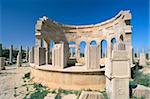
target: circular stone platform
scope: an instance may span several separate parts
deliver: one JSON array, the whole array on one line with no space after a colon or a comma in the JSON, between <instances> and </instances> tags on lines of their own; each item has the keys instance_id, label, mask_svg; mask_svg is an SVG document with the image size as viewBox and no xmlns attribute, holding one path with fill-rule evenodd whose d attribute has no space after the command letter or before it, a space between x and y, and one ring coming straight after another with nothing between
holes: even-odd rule
<instances>
[{"instance_id":1,"label":"circular stone platform","mask_svg":"<svg viewBox=\"0 0 150 99\"><path fill-rule=\"evenodd\" d=\"M50 65L35 66L34 64L31 64L31 75L33 82L38 83L39 83L48 87L52 89L57 89L59 88L67 90L79 90L83 89L87 90L88 89L95 90L104 91L105 87L105 80L104 71L99 69L100 70L89 70L85 69L85 66L74 66L63 69L55 69Z\"/></svg>"}]
</instances>

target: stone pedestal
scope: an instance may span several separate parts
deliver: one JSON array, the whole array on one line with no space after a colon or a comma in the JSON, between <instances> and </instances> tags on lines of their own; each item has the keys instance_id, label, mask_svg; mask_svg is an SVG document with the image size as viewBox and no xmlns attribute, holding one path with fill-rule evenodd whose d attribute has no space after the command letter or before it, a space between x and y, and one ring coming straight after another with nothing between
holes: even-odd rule
<instances>
[{"instance_id":1,"label":"stone pedestal","mask_svg":"<svg viewBox=\"0 0 150 99\"><path fill-rule=\"evenodd\" d=\"M46 62L45 56L46 52L45 54L46 50L47 49L40 47L35 47L35 48L34 52L35 50L34 58L34 60L35 58L34 63L39 66L41 65L44 65Z\"/></svg>"},{"instance_id":2,"label":"stone pedestal","mask_svg":"<svg viewBox=\"0 0 150 99\"><path fill-rule=\"evenodd\" d=\"M67 66L68 54L67 56L68 52L65 51L67 50L65 44L63 43L60 44L55 44L53 49L52 50L52 64L54 67L55 68L61 68L61 69Z\"/></svg>"},{"instance_id":3,"label":"stone pedestal","mask_svg":"<svg viewBox=\"0 0 150 99\"><path fill-rule=\"evenodd\" d=\"M141 52L143 53L140 53L140 57L139 64L141 66L146 66L146 57L145 53Z\"/></svg>"},{"instance_id":4,"label":"stone pedestal","mask_svg":"<svg viewBox=\"0 0 150 99\"><path fill-rule=\"evenodd\" d=\"M22 56L20 52L18 52L17 59L17 65L19 68L22 64L22 57L20 56Z\"/></svg>"},{"instance_id":5,"label":"stone pedestal","mask_svg":"<svg viewBox=\"0 0 150 99\"><path fill-rule=\"evenodd\" d=\"M99 56L99 47L95 45L90 45L86 47L85 54L85 64L87 68L88 69L100 69L99 62L100 57Z\"/></svg>"},{"instance_id":6,"label":"stone pedestal","mask_svg":"<svg viewBox=\"0 0 150 99\"><path fill-rule=\"evenodd\" d=\"M124 50L127 48L125 48L125 44L118 44L116 49L112 51L112 58L107 58L106 63L105 71L106 79L106 90L110 99L129 99L129 86L130 70L130 60L128 55L128 51Z\"/></svg>"},{"instance_id":7,"label":"stone pedestal","mask_svg":"<svg viewBox=\"0 0 150 99\"><path fill-rule=\"evenodd\" d=\"M34 47L32 47L29 53L29 63L34 63Z\"/></svg>"},{"instance_id":8,"label":"stone pedestal","mask_svg":"<svg viewBox=\"0 0 150 99\"><path fill-rule=\"evenodd\" d=\"M128 78L126 79L127 78L122 79L118 78L114 78L110 80L109 78L106 78L106 87L107 85L106 89L108 94L109 99L129 99L129 85L128 87L129 83L129 79Z\"/></svg>"},{"instance_id":9,"label":"stone pedestal","mask_svg":"<svg viewBox=\"0 0 150 99\"><path fill-rule=\"evenodd\" d=\"M0 57L0 70L5 70L5 58L4 57Z\"/></svg>"}]
</instances>

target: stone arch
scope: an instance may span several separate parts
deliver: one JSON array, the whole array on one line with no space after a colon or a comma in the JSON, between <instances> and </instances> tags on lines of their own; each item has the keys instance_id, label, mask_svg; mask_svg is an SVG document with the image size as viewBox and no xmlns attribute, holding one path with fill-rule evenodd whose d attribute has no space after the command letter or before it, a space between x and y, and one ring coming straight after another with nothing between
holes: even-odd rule
<instances>
[{"instance_id":1,"label":"stone arch","mask_svg":"<svg viewBox=\"0 0 150 99\"><path fill-rule=\"evenodd\" d=\"M107 40L103 39L103 41L102 39L100 43L101 47L101 53L100 51L101 55L101 58L103 58L107 56Z\"/></svg>"},{"instance_id":2,"label":"stone arch","mask_svg":"<svg viewBox=\"0 0 150 99\"><path fill-rule=\"evenodd\" d=\"M94 40L93 39L90 43L90 45L97 45L97 42Z\"/></svg>"},{"instance_id":3,"label":"stone arch","mask_svg":"<svg viewBox=\"0 0 150 99\"><path fill-rule=\"evenodd\" d=\"M85 55L86 42L85 41L81 41L80 44L80 57L84 57Z\"/></svg>"}]
</instances>

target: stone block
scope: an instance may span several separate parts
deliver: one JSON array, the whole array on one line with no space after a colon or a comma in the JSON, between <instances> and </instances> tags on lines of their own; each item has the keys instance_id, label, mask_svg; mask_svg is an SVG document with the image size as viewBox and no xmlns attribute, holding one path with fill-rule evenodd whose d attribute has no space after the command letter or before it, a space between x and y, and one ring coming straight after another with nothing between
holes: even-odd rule
<instances>
[{"instance_id":1,"label":"stone block","mask_svg":"<svg viewBox=\"0 0 150 99\"><path fill-rule=\"evenodd\" d=\"M137 97L141 99L143 96L143 99L150 99L150 88L142 85L138 85L137 88L136 88L132 90L133 94L132 92L133 96Z\"/></svg>"},{"instance_id":2,"label":"stone block","mask_svg":"<svg viewBox=\"0 0 150 99\"><path fill-rule=\"evenodd\" d=\"M129 58L128 56L128 52L127 51L123 51L119 50L120 51L112 51L112 59L120 60L124 59L122 60L125 60Z\"/></svg>"},{"instance_id":3,"label":"stone block","mask_svg":"<svg viewBox=\"0 0 150 99\"><path fill-rule=\"evenodd\" d=\"M126 50L125 43L121 42L123 43L119 43L118 46L118 50Z\"/></svg>"},{"instance_id":4,"label":"stone block","mask_svg":"<svg viewBox=\"0 0 150 99\"><path fill-rule=\"evenodd\" d=\"M121 78L108 79L107 77L106 81L107 79L106 83L107 81L106 85L107 85L106 89L108 94L108 97L111 99L129 99L129 79L119 79Z\"/></svg>"},{"instance_id":5,"label":"stone block","mask_svg":"<svg viewBox=\"0 0 150 99\"><path fill-rule=\"evenodd\" d=\"M45 55L46 55L45 51L46 53L46 49L41 47L35 47L34 52L35 52L34 57L35 60L34 61L35 64L39 66L42 65L44 65L46 62Z\"/></svg>"},{"instance_id":6,"label":"stone block","mask_svg":"<svg viewBox=\"0 0 150 99\"><path fill-rule=\"evenodd\" d=\"M121 58L118 57L118 60L117 57L113 58L115 59L107 59L109 58L106 59L105 74L108 78L112 78L116 77L123 78L130 78L130 63L129 59L124 58L123 60L123 57Z\"/></svg>"},{"instance_id":7,"label":"stone block","mask_svg":"<svg viewBox=\"0 0 150 99\"><path fill-rule=\"evenodd\" d=\"M85 64L87 67L87 69L100 69L99 62L100 57L99 54L99 47L96 45L90 45L86 47L85 54Z\"/></svg>"},{"instance_id":8,"label":"stone block","mask_svg":"<svg viewBox=\"0 0 150 99\"><path fill-rule=\"evenodd\" d=\"M68 49L65 49L66 47L64 43L59 43L61 44L55 44L53 49L52 50L52 65L56 68L64 68L67 64L68 54L67 56L68 52L66 50Z\"/></svg>"},{"instance_id":9,"label":"stone block","mask_svg":"<svg viewBox=\"0 0 150 99\"><path fill-rule=\"evenodd\" d=\"M140 53L140 57L139 64L141 66L146 66L146 57L145 53Z\"/></svg>"},{"instance_id":10,"label":"stone block","mask_svg":"<svg viewBox=\"0 0 150 99\"><path fill-rule=\"evenodd\" d=\"M4 57L0 57L0 70L5 70L5 58Z\"/></svg>"},{"instance_id":11,"label":"stone block","mask_svg":"<svg viewBox=\"0 0 150 99\"><path fill-rule=\"evenodd\" d=\"M32 47L29 53L29 63L34 63L34 47Z\"/></svg>"},{"instance_id":12,"label":"stone block","mask_svg":"<svg viewBox=\"0 0 150 99\"><path fill-rule=\"evenodd\" d=\"M117 49L113 51L112 52L112 58L107 58L106 61L105 71L106 79L106 90L110 99L129 99L129 86L130 70L130 61L129 57L128 52L125 48L124 44L120 43L122 44L118 44Z\"/></svg>"},{"instance_id":13,"label":"stone block","mask_svg":"<svg viewBox=\"0 0 150 99\"><path fill-rule=\"evenodd\" d=\"M81 96L80 94L79 99L104 99L103 95L99 92L94 92L82 91Z\"/></svg>"}]
</instances>

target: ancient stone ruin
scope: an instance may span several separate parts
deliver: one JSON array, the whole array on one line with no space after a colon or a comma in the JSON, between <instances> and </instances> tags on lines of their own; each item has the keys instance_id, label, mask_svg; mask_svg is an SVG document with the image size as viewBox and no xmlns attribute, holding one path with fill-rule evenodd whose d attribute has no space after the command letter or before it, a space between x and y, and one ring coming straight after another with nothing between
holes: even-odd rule
<instances>
[{"instance_id":1,"label":"ancient stone ruin","mask_svg":"<svg viewBox=\"0 0 150 99\"><path fill-rule=\"evenodd\" d=\"M29 53L29 61L32 68L31 71L31 75L33 79L33 82L42 84L55 89L59 88L71 90L76 90L87 89L104 91L106 87L106 89L108 94L111 99L129 99L129 89L130 67L133 61L132 57L133 55L131 23L130 24L131 19L131 15L130 11L120 11L116 16L104 22L92 25L78 25L80 26L72 25L67 25L61 24L51 20L46 17L41 18L37 21L35 30L36 46L31 49ZM86 44L86 46L83 54L81 57L80 45L83 40ZM74 58L75 62L74 65L69 65L69 61ZM95 41L96 45L91 45L91 41ZM106 43L106 48L104 48L103 44L104 40ZM116 41L115 45L113 42L114 38ZM70 42L75 42L71 46ZM76 50L71 50L73 48ZM53 44L53 47L50 45Z\"/></svg>"}]
</instances>

